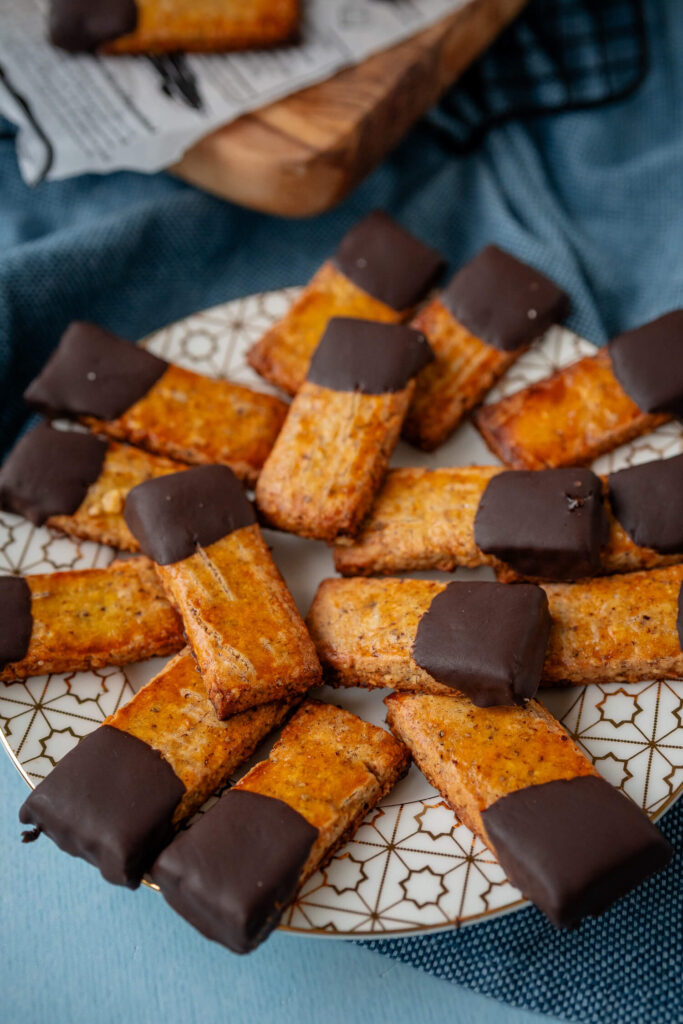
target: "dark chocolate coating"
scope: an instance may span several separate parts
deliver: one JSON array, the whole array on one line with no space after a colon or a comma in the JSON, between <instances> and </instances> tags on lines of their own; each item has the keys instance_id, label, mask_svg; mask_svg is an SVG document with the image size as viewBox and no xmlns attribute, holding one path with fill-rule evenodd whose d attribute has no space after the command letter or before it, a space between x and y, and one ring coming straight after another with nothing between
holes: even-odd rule
<instances>
[{"instance_id":1,"label":"dark chocolate coating","mask_svg":"<svg viewBox=\"0 0 683 1024\"><path fill-rule=\"evenodd\" d=\"M223 794L214 806L188 830L180 833L162 853L152 869L152 879L159 884L162 894L171 907L208 938L220 943L237 953L249 952L265 939L276 926L286 906L294 898L302 869L318 836L318 830L296 811L280 800L243 790L230 790Z\"/></svg>"},{"instance_id":2,"label":"dark chocolate coating","mask_svg":"<svg viewBox=\"0 0 683 1024\"><path fill-rule=\"evenodd\" d=\"M168 367L167 363L141 348L96 325L84 322L73 322L65 332L58 346L38 376L31 382L23 396L30 406L47 415L93 416L106 420L115 419L142 398Z\"/></svg>"},{"instance_id":3,"label":"dark chocolate coating","mask_svg":"<svg viewBox=\"0 0 683 1024\"><path fill-rule=\"evenodd\" d=\"M20 809L20 822L34 826L47 835L65 852L82 858L99 869L105 879L114 884L135 888L173 834L173 815L185 792L185 787L162 755L139 739L114 727L103 725L80 741L35 789Z\"/></svg>"},{"instance_id":4,"label":"dark chocolate coating","mask_svg":"<svg viewBox=\"0 0 683 1024\"><path fill-rule=\"evenodd\" d=\"M679 418L683 418L683 309L677 309L640 327L620 335L609 343L609 353L613 372L622 388L643 412L654 413L667 413Z\"/></svg>"},{"instance_id":5,"label":"dark chocolate coating","mask_svg":"<svg viewBox=\"0 0 683 1024\"><path fill-rule=\"evenodd\" d=\"M445 261L439 252L427 246L413 236L383 211L376 210L368 214L345 235L332 257L332 262L344 275L365 292L397 311L407 311L420 300L443 272Z\"/></svg>"},{"instance_id":6,"label":"dark chocolate coating","mask_svg":"<svg viewBox=\"0 0 683 1024\"><path fill-rule=\"evenodd\" d=\"M46 424L40 424L17 443L0 469L0 508L23 516L36 525L42 525L51 515L70 515L80 506L90 486L99 476L107 449L107 443L89 434L72 431L54 430Z\"/></svg>"},{"instance_id":7,"label":"dark chocolate coating","mask_svg":"<svg viewBox=\"0 0 683 1024\"><path fill-rule=\"evenodd\" d=\"M324 387L340 391L356 391L367 394L378 394L402 390L415 375L435 357L423 334L407 326L343 317L335 317L330 320L314 353L307 375L308 381Z\"/></svg>"},{"instance_id":8,"label":"dark chocolate coating","mask_svg":"<svg viewBox=\"0 0 683 1024\"><path fill-rule=\"evenodd\" d=\"M145 554L159 564L164 565L182 560L195 553L197 546L206 547L237 529L253 524L256 520L253 507L246 497L243 486L228 467L208 464L144 482L133 488L127 496L124 508L124 519Z\"/></svg>"},{"instance_id":9,"label":"dark chocolate coating","mask_svg":"<svg viewBox=\"0 0 683 1024\"><path fill-rule=\"evenodd\" d=\"M683 454L670 459L656 460L619 471L608 476L608 494L614 515L634 543L642 547L650 548L664 554L683 553Z\"/></svg>"},{"instance_id":10,"label":"dark chocolate coating","mask_svg":"<svg viewBox=\"0 0 683 1024\"><path fill-rule=\"evenodd\" d=\"M583 776L567 780L558 780L522 789L502 797L482 812L482 822L500 863L512 883L558 927L573 928L585 916L599 914L654 872L664 867L672 855L671 847L642 811L629 799L600 777Z\"/></svg>"},{"instance_id":11,"label":"dark chocolate coating","mask_svg":"<svg viewBox=\"0 0 683 1024\"><path fill-rule=\"evenodd\" d=\"M540 682L551 625L547 595L535 584L506 585L501 583L454 581L435 597L426 613L420 619L412 652L413 660L437 681L460 691L479 707L522 704L535 695Z\"/></svg>"},{"instance_id":12,"label":"dark chocolate coating","mask_svg":"<svg viewBox=\"0 0 683 1024\"><path fill-rule=\"evenodd\" d=\"M563 320L569 314L570 302L568 295L541 273L494 245L485 248L470 262L457 272L440 297L455 319L473 335L486 343L503 351L513 351L528 345L546 331L550 326Z\"/></svg>"},{"instance_id":13,"label":"dark chocolate coating","mask_svg":"<svg viewBox=\"0 0 683 1024\"><path fill-rule=\"evenodd\" d=\"M601 567L600 551L608 538L609 526L603 503L601 481L592 471L582 468L563 468L537 471L507 471L492 477L483 494L475 518L474 529L475 543L484 552L495 556L521 574L551 580L570 580L597 574Z\"/></svg>"},{"instance_id":14,"label":"dark chocolate coating","mask_svg":"<svg viewBox=\"0 0 683 1024\"><path fill-rule=\"evenodd\" d=\"M29 648L33 622L31 607L31 591L24 577L9 576L0 576L0 668L4 668L8 664L19 661L25 656Z\"/></svg>"},{"instance_id":15,"label":"dark chocolate coating","mask_svg":"<svg viewBox=\"0 0 683 1024\"><path fill-rule=\"evenodd\" d=\"M70 52L92 51L107 42L134 31L138 21L138 12L135 0L66 0L51 0L49 15L49 39L52 44Z\"/></svg>"}]
</instances>

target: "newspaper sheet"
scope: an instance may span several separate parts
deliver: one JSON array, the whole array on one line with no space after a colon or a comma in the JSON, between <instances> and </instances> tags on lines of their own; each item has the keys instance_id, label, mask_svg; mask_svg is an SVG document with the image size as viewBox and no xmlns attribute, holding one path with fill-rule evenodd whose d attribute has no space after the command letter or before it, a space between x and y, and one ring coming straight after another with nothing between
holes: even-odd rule
<instances>
[{"instance_id":1,"label":"newspaper sheet","mask_svg":"<svg viewBox=\"0 0 683 1024\"><path fill-rule=\"evenodd\" d=\"M328 77L345 66L351 65L416 33L470 0L303 0L302 36L297 44L275 49L216 55L173 54L159 57L100 57L89 55L68 55L51 46L46 39L47 0L0 0L0 114L18 126L17 153L21 174L29 184L88 172L108 172L123 169L153 172L172 164L198 139L240 115Z\"/></svg>"}]
</instances>

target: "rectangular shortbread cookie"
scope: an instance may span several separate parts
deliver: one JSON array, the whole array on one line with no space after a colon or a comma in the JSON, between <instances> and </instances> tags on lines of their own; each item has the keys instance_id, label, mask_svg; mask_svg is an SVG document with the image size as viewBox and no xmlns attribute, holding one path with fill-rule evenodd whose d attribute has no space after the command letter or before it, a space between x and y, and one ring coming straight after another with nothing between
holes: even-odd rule
<instances>
[{"instance_id":1,"label":"rectangular shortbread cookie","mask_svg":"<svg viewBox=\"0 0 683 1024\"><path fill-rule=\"evenodd\" d=\"M62 415L82 421L95 432L189 464L221 464L229 466L239 478L254 483L286 416L287 405L280 399L225 380L206 377L170 363L95 324L76 321L69 326L39 375L31 382L24 395L28 404L51 418Z\"/></svg>"},{"instance_id":2,"label":"rectangular shortbread cookie","mask_svg":"<svg viewBox=\"0 0 683 1024\"><path fill-rule=\"evenodd\" d=\"M187 635L217 714L222 718L272 700L292 699L320 681L320 668L313 645L300 618L293 599L274 563L258 527L255 523L237 530L179 562L156 566L165 590L181 614Z\"/></svg>"},{"instance_id":3,"label":"rectangular shortbread cookie","mask_svg":"<svg viewBox=\"0 0 683 1024\"><path fill-rule=\"evenodd\" d=\"M440 469L406 468L391 469L369 512L351 543L336 546L334 550L335 568L344 575L389 574L404 571L427 569L450 571L459 566L472 567L495 564L496 560L482 553L474 541L474 520L480 500L490 479L502 470L495 467L472 466Z\"/></svg>"},{"instance_id":4,"label":"rectangular shortbread cookie","mask_svg":"<svg viewBox=\"0 0 683 1024\"><path fill-rule=\"evenodd\" d=\"M21 583L29 593L21 618L26 618L28 644L21 658L5 664L0 671L0 680L6 681L51 673L78 671L128 663L177 652L183 645L182 623L167 600L153 564L148 558L138 558L114 562L106 568L59 572L9 579L13 583ZM9 617L13 609L6 607L0 593L3 614L0 631L17 628ZM0 579L0 589L7 577ZM0 648L5 638L0 635Z\"/></svg>"},{"instance_id":5,"label":"rectangular shortbread cookie","mask_svg":"<svg viewBox=\"0 0 683 1024\"><path fill-rule=\"evenodd\" d=\"M491 849L509 878L558 927L575 927L584 916L599 914L653 872L663 868L672 855L670 846L638 807L599 776L592 764L561 726L538 702L532 700L524 707L477 708L461 695L443 696L395 694L386 699L389 727L409 748L417 765L462 821Z\"/></svg>"},{"instance_id":6,"label":"rectangular shortbread cookie","mask_svg":"<svg viewBox=\"0 0 683 1024\"><path fill-rule=\"evenodd\" d=\"M124 512L125 520L146 554L157 562L157 571L168 596L181 615L187 640L196 658L210 698L220 718L275 700L291 699L319 682L321 670L311 639L256 523L254 510L236 476L225 466L202 466L143 483L129 493Z\"/></svg>"},{"instance_id":7,"label":"rectangular shortbread cookie","mask_svg":"<svg viewBox=\"0 0 683 1024\"><path fill-rule=\"evenodd\" d=\"M406 314L393 310L358 287L329 261L320 268L283 318L262 337L249 351L248 362L260 375L290 395L296 394L304 382L311 358L329 320L335 316L347 316L399 324Z\"/></svg>"},{"instance_id":8,"label":"rectangular shortbread cookie","mask_svg":"<svg viewBox=\"0 0 683 1024\"><path fill-rule=\"evenodd\" d=\"M556 685L675 678L683 678L683 656L677 624L683 565L568 584L543 584L549 603L552 625L541 683ZM434 599L447 585L427 580L327 579L320 585L307 619L327 680L334 685L380 687L445 695L455 691L436 681L416 664L411 654L420 620Z\"/></svg>"},{"instance_id":9,"label":"rectangular shortbread cookie","mask_svg":"<svg viewBox=\"0 0 683 1024\"><path fill-rule=\"evenodd\" d=\"M264 704L220 721L209 699L206 687L191 652L185 649L170 662L126 704L102 723L134 736L159 752L171 766L185 788L185 793L174 814L176 824L193 814L204 802L254 751L263 738L283 721L297 701L276 701Z\"/></svg>"},{"instance_id":10,"label":"rectangular shortbread cookie","mask_svg":"<svg viewBox=\"0 0 683 1024\"><path fill-rule=\"evenodd\" d=\"M330 321L312 359L305 381L292 404L286 422L263 469L256 491L256 502L267 523L302 536L329 541L354 535L384 477L414 389L414 377L434 356L423 335L408 327L339 316Z\"/></svg>"},{"instance_id":11,"label":"rectangular shortbread cookie","mask_svg":"<svg viewBox=\"0 0 683 1024\"><path fill-rule=\"evenodd\" d=\"M345 711L309 700L294 716L266 760L259 763L186 832L180 834L161 854L151 872L167 902L201 933L239 953L249 952L262 942L273 929L305 880L356 830L367 813L387 793L409 765L406 748L390 734Z\"/></svg>"},{"instance_id":12,"label":"rectangular shortbread cookie","mask_svg":"<svg viewBox=\"0 0 683 1024\"><path fill-rule=\"evenodd\" d=\"M191 654L185 649L127 703L69 751L35 789L20 809L20 820L35 827L23 835L24 841L33 841L43 832L68 854L81 857L98 868L109 882L136 888L162 848L170 842L178 825L202 805L205 799L252 753L262 738L285 718L292 705L285 702L265 705L221 723L216 717Z\"/></svg>"},{"instance_id":13,"label":"rectangular shortbread cookie","mask_svg":"<svg viewBox=\"0 0 683 1024\"><path fill-rule=\"evenodd\" d=\"M346 233L329 260L324 263L283 318L254 345L248 355L248 361L258 373L291 394L296 394L306 378L311 358L332 317L347 317L397 324L407 319L442 271L444 262L440 254L416 238L381 210L374 210L365 216Z\"/></svg>"},{"instance_id":14,"label":"rectangular shortbread cookie","mask_svg":"<svg viewBox=\"0 0 683 1024\"><path fill-rule=\"evenodd\" d=\"M587 775L598 776L597 770L558 722L538 700L532 700L524 707L478 708L461 694L450 695L392 694L386 698L387 722L392 730L409 748L417 765L430 782L445 798L463 823L487 842L480 813L497 799L530 785Z\"/></svg>"},{"instance_id":15,"label":"rectangular shortbread cookie","mask_svg":"<svg viewBox=\"0 0 683 1024\"><path fill-rule=\"evenodd\" d=\"M481 551L475 541L474 523L479 503L490 480L503 470L496 467L472 466L433 469L413 468L390 469L369 512L351 543L336 546L334 550L335 568L345 576L382 574L431 569L451 571L458 567L492 566L500 580L507 581L533 578L516 571L498 559ZM673 564L683 559L683 554L665 554L637 545L616 518L606 497L604 507L609 526L608 539L599 556L604 574L628 572ZM608 477L602 477L606 489Z\"/></svg>"},{"instance_id":16,"label":"rectangular shortbread cookie","mask_svg":"<svg viewBox=\"0 0 683 1024\"><path fill-rule=\"evenodd\" d=\"M107 17L86 19L84 6L69 0L51 0L50 17L50 40L55 45L72 52L97 50L117 54L137 54L185 51L225 51L267 47L285 43L295 38L299 21L299 0L217 0L107 0Z\"/></svg>"},{"instance_id":17,"label":"rectangular shortbread cookie","mask_svg":"<svg viewBox=\"0 0 683 1024\"><path fill-rule=\"evenodd\" d=\"M209 378L170 364L168 369L143 397L116 419L110 420L83 417L84 422L93 430L106 436L129 442L156 453L191 464L219 463L229 466L238 477L251 484L255 482L285 419L288 407L280 399L225 380Z\"/></svg>"},{"instance_id":18,"label":"rectangular shortbread cookie","mask_svg":"<svg viewBox=\"0 0 683 1024\"><path fill-rule=\"evenodd\" d=\"M372 395L349 391L336 391L307 381L296 396L282 431L261 475L256 491L256 502L265 523L301 536L330 541L352 537L366 513L385 474L389 459L398 439L414 385L412 381L401 391Z\"/></svg>"},{"instance_id":19,"label":"rectangular shortbread cookie","mask_svg":"<svg viewBox=\"0 0 683 1024\"><path fill-rule=\"evenodd\" d=\"M121 550L135 552L139 551L139 545L126 525L122 513L127 494L135 486L147 480L182 470L184 465L172 460L146 452L131 445L124 445L113 441L108 444L100 475L89 487L82 502L72 515L56 515L49 517L46 524L71 536L109 545Z\"/></svg>"},{"instance_id":20,"label":"rectangular shortbread cookie","mask_svg":"<svg viewBox=\"0 0 683 1024\"><path fill-rule=\"evenodd\" d=\"M387 794L407 769L409 760L406 749L385 731L364 721L349 711L308 699L286 726L267 759L254 767L236 784L236 788L283 800L318 830L318 837L300 877L301 884L344 842L351 837L369 810Z\"/></svg>"},{"instance_id":21,"label":"rectangular shortbread cookie","mask_svg":"<svg viewBox=\"0 0 683 1024\"><path fill-rule=\"evenodd\" d=\"M642 412L622 388L613 374L609 352L604 348L594 356L584 358L558 371L553 375L492 404L482 406L474 415L474 422L489 447L507 466L517 469L534 469L587 464L599 456L651 430L671 418L665 414Z\"/></svg>"},{"instance_id":22,"label":"rectangular shortbread cookie","mask_svg":"<svg viewBox=\"0 0 683 1024\"><path fill-rule=\"evenodd\" d=\"M496 245L488 245L458 271L437 298L419 312L412 325L425 334L435 354L435 361L423 370L417 379L415 395L403 430L407 439L427 450L432 450L445 441L467 412L480 402L493 385L521 354L552 325L565 317L569 308L569 297L549 278Z\"/></svg>"},{"instance_id":23,"label":"rectangular shortbread cookie","mask_svg":"<svg viewBox=\"0 0 683 1024\"><path fill-rule=\"evenodd\" d=\"M426 451L433 451L446 440L469 410L478 404L495 383L520 356L523 350L507 352L495 348L482 341L456 320L439 298L435 298L416 315L410 324L425 334L436 355L436 361L424 369L420 375L403 431L407 440Z\"/></svg>"}]
</instances>

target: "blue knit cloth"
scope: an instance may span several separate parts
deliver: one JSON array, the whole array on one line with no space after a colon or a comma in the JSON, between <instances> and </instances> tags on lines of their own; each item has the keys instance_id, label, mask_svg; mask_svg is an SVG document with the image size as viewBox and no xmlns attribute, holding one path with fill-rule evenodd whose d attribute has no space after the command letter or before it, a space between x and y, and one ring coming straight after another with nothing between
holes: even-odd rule
<instances>
[{"instance_id":1,"label":"blue knit cloth","mask_svg":"<svg viewBox=\"0 0 683 1024\"><path fill-rule=\"evenodd\" d=\"M305 282L350 225L373 206L384 207L425 240L441 249L455 267L493 240L552 275L573 297L572 327L596 343L683 303L683 16L675 0L652 0L647 9L652 71L634 96L607 108L503 126L490 133L478 151L462 159L451 156L427 125L420 125L398 149L339 209L310 221L284 221L240 209L200 193L167 176L145 177L127 174L49 184L28 191L17 174L11 128L0 125L0 447L8 448L27 419L19 395L72 318L89 318L133 338L191 312L248 293ZM679 860L597 921L588 921L574 934L555 933L534 908L446 935L373 943L373 948L457 983L521 1006L585 1022L620 1024L683 1021L680 980L683 969L683 903ZM664 817L662 827L679 851L683 850L683 804Z\"/></svg>"}]
</instances>

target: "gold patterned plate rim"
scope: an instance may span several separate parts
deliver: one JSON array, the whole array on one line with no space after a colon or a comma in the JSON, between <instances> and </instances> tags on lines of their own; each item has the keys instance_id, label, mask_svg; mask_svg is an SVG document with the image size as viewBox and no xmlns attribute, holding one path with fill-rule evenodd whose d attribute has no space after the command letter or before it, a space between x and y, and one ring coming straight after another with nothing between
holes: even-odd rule
<instances>
[{"instance_id":1,"label":"gold patterned plate rim","mask_svg":"<svg viewBox=\"0 0 683 1024\"><path fill-rule=\"evenodd\" d=\"M435 932L484 920L527 906L485 847L457 819L413 765L407 778L368 816L357 833L305 886L283 919L282 930L322 938L387 938ZM654 821L683 793L683 682L656 682L579 687L543 692L543 699L606 777L641 805ZM151 678L163 662L158 659L142 665L39 678L3 686L0 692L0 742L28 785L34 786L70 747ZM245 350L281 316L300 289L285 289L248 296L200 312L155 332L141 343L156 353L196 371L273 391L245 364ZM69 540L46 528L36 528L14 516L0 513L0 572L36 572L107 564L116 553L104 546ZM331 557L325 546L268 532L275 558L302 611L306 612L320 579L335 572ZM488 401L509 393L596 349L591 344L564 328L554 328L514 365ZM393 461L395 465L491 464L495 462L471 424L464 424L438 452L427 455L400 443ZM596 461L599 473L683 452L683 427L672 423ZM378 724L384 724L383 692L321 689L321 694ZM490 570L458 571L460 578L485 578ZM453 578L443 573L409 574L438 579ZM265 747L243 769L262 757Z\"/></svg>"}]
</instances>

